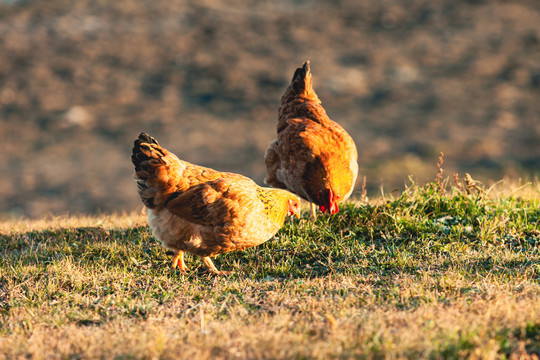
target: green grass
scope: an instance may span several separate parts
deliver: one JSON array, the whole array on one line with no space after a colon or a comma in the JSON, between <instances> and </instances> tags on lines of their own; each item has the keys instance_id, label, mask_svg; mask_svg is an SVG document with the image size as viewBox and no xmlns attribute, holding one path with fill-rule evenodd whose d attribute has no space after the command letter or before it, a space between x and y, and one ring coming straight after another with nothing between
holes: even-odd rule
<instances>
[{"instance_id":1,"label":"green grass","mask_svg":"<svg viewBox=\"0 0 540 360\"><path fill-rule=\"evenodd\" d=\"M298 358L323 358L534 359L540 351L540 187L531 184L526 191L502 185L504 194L472 189L471 194L440 182L421 186L413 185L400 195L344 205L338 214L311 221L306 213L302 219L288 222L272 241L246 251L219 256L215 262L219 269L235 271L231 276L218 277L208 274L199 258L187 256L188 275L169 270L171 256L152 237L147 227L139 225L135 215L107 219L70 218L52 225L10 222L2 223L0 281L0 357L11 358Z\"/></svg>"}]
</instances>

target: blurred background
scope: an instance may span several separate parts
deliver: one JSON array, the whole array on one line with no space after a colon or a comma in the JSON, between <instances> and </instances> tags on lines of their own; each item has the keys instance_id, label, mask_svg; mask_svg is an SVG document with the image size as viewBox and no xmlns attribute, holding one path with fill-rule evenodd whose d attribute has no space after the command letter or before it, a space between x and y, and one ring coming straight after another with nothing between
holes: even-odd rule
<instances>
[{"instance_id":1,"label":"blurred background","mask_svg":"<svg viewBox=\"0 0 540 360\"><path fill-rule=\"evenodd\" d=\"M469 172L474 178L489 183L505 177L533 180L540 172L540 2L536 0L503 1L409 0L234 1L200 0L194 1L4 0L0 2L0 207L0 216L41 217L48 214L115 212L140 210L130 157L133 139L143 130L156 137L160 143L183 159L220 170L243 173L262 185L265 172L263 157L267 145L274 137L280 98L298 66L310 59L315 88L329 115L351 133L359 150L359 189L365 175L369 194L403 188L410 174L420 185L435 178L438 153L445 153L445 176Z\"/></svg>"}]
</instances>

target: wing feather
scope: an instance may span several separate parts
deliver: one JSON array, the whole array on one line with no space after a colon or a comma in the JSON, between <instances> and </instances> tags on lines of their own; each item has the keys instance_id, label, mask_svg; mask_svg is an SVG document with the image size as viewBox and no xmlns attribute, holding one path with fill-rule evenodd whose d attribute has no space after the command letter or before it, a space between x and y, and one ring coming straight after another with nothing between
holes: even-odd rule
<instances>
[{"instance_id":1,"label":"wing feather","mask_svg":"<svg viewBox=\"0 0 540 360\"><path fill-rule=\"evenodd\" d=\"M172 194L166 204L167 209L176 215L188 221L199 225L223 227L231 224L239 219L243 218L240 214L250 207L249 203L256 200L254 183L249 183L250 187L243 186L242 181L235 181L235 179L220 178L215 180L196 185L184 192Z\"/></svg>"}]
</instances>

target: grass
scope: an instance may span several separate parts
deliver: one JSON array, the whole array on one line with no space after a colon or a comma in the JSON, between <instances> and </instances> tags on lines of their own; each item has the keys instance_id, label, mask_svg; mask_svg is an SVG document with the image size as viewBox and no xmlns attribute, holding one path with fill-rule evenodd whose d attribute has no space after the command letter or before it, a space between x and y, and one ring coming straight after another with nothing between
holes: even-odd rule
<instances>
[{"instance_id":1,"label":"grass","mask_svg":"<svg viewBox=\"0 0 540 360\"><path fill-rule=\"evenodd\" d=\"M215 260L219 269L236 271L222 278L207 274L200 259L188 256L189 274L169 271L170 255L154 240L138 214L96 218L66 217L37 222L9 221L2 223L0 281L0 358L134 358L248 358L252 359L303 358L518 359L538 359L540 348L540 185L523 186L498 184L488 191L474 183L457 179L454 187L440 177L435 182L422 186L413 184L402 194L344 205L337 215L320 217L313 223L305 212L304 218L287 223L271 242L244 252L222 255Z\"/></svg>"}]
</instances>

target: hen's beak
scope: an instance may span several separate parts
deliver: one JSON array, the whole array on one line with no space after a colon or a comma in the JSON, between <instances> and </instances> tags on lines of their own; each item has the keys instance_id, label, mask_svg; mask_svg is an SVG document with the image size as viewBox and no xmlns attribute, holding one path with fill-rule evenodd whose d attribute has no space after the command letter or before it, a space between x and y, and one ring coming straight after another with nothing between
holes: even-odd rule
<instances>
[{"instance_id":1,"label":"hen's beak","mask_svg":"<svg viewBox=\"0 0 540 360\"><path fill-rule=\"evenodd\" d=\"M295 209L290 209L292 210L289 210L288 214L291 216L295 216L299 219L301 218L299 210Z\"/></svg>"}]
</instances>

